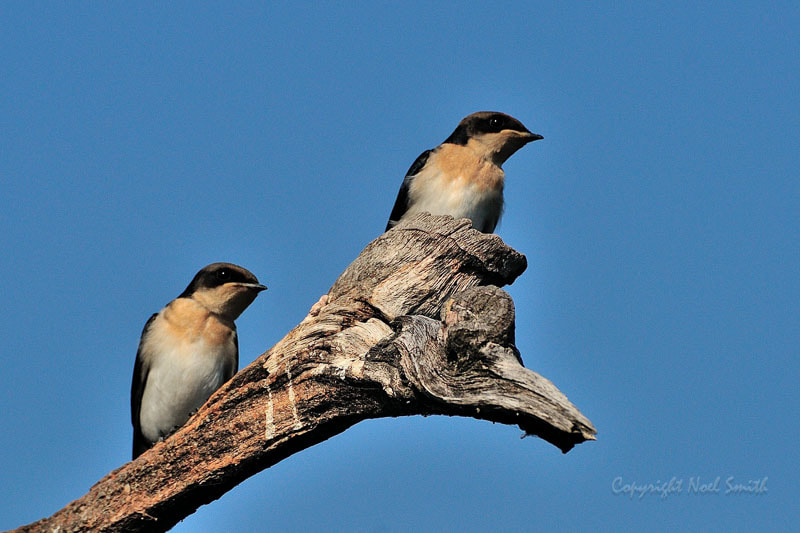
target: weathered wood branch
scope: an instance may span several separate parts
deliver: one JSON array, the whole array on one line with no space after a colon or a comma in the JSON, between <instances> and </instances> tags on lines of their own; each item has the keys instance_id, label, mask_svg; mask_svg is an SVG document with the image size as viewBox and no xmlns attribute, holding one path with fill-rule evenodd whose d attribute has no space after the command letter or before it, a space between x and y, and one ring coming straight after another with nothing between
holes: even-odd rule
<instances>
[{"instance_id":1,"label":"weathered wood branch","mask_svg":"<svg viewBox=\"0 0 800 533\"><path fill-rule=\"evenodd\" d=\"M174 435L100 480L89 492L52 516L23 527L20 531L163 531L250 476L365 419L420 414L462 415L515 425L556 445L565 453L578 443L594 439L595 428L550 381L523 367L514 342L514 307L511 298L499 287L513 282L526 268L525 257L504 245L497 235L486 235L471 229L467 221L422 214L374 240L344 272L329 291L328 303L307 317L284 338L226 384Z\"/></svg>"}]
</instances>

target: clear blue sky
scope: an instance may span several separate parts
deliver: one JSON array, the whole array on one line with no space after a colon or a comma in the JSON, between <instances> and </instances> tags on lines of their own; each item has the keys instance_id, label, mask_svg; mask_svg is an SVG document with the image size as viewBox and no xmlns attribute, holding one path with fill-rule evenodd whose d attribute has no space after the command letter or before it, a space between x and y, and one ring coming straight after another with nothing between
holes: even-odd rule
<instances>
[{"instance_id":1,"label":"clear blue sky","mask_svg":"<svg viewBox=\"0 0 800 533\"><path fill-rule=\"evenodd\" d=\"M507 209L497 233L529 259L529 269L509 290L517 306L517 342L527 366L552 379L597 426L600 439L565 454L537 439L520 439L519 429L462 418L410 418L369 421L262 472L185 520L174 531L435 530L786 530L799 519L800 473L798 452L800 319L800 8L798 2L586 4L371 2L352 7L253 3L232 5L3 2L0 6L0 222L1 317L0 529L45 517L86 492L95 481L130 458L129 385L138 338L146 318L182 291L198 268L217 260L245 265L270 287L239 320L242 367L291 329L364 246L382 231L404 173L418 154L442 141L465 114L484 109L508 112L546 139L528 146L507 162ZM675 477L683 489L666 497L615 495L614 484L661 484ZM724 494L729 476L737 483L766 479L766 494ZM690 481L721 479L720 493L691 494Z\"/></svg>"}]
</instances>

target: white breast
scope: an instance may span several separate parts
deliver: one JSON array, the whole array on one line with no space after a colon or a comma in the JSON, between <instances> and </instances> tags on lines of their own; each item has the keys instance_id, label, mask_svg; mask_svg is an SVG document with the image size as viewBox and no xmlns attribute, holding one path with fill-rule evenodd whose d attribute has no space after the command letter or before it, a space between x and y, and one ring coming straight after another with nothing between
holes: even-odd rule
<instances>
[{"instance_id":1,"label":"white breast","mask_svg":"<svg viewBox=\"0 0 800 533\"><path fill-rule=\"evenodd\" d=\"M415 177L409 191L409 207L403 218L422 212L426 212L436 215L449 215L455 218L469 218L475 228L484 232L492 232L502 212L503 204L503 196L502 179L498 180L499 187L489 188L483 183L463 174L452 176L436 170L436 166L430 165ZM498 173L502 176L502 170L497 168Z\"/></svg>"},{"instance_id":2,"label":"white breast","mask_svg":"<svg viewBox=\"0 0 800 533\"><path fill-rule=\"evenodd\" d=\"M151 354L149 371L143 394L140 411L140 427L145 439L155 442L171 433L173 429L184 424L191 413L198 409L230 376L235 369L236 347L233 341L222 344L211 345L201 336L190 342L176 342L173 336L158 333L160 328L152 328L145 347Z\"/></svg>"}]
</instances>

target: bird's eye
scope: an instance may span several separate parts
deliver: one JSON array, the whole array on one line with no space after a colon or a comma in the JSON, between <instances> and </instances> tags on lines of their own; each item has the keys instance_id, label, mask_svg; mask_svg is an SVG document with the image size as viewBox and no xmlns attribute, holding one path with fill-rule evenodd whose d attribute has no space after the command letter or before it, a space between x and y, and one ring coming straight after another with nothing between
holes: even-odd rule
<instances>
[{"instance_id":1,"label":"bird's eye","mask_svg":"<svg viewBox=\"0 0 800 533\"><path fill-rule=\"evenodd\" d=\"M231 277L231 272L227 269L221 269L216 272L216 278L220 281L228 281Z\"/></svg>"},{"instance_id":2,"label":"bird's eye","mask_svg":"<svg viewBox=\"0 0 800 533\"><path fill-rule=\"evenodd\" d=\"M499 117L492 117L489 121L489 128L491 132L498 132L502 130L504 125L504 121Z\"/></svg>"}]
</instances>

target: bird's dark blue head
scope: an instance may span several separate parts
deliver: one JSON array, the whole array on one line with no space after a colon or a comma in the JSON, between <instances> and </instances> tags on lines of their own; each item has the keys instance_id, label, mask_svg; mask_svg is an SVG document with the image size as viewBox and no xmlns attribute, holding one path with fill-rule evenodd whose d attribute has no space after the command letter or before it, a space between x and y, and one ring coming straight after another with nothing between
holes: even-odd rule
<instances>
[{"instance_id":1,"label":"bird's dark blue head","mask_svg":"<svg viewBox=\"0 0 800 533\"><path fill-rule=\"evenodd\" d=\"M455 131L443 142L453 144L466 145L470 138L484 134L499 133L506 130L527 134L540 138L542 137L531 133L520 121L509 115L500 112L486 111L471 114L461 120Z\"/></svg>"},{"instance_id":2,"label":"bird's dark blue head","mask_svg":"<svg viewBox=\"0 0 800 533\"><path fill-rule=\"evenodd\" d=\"M179 297L185 298L190 297L199 290L206 289L212 289L223 285L227 283L249 284L256 288L261 285L255 275L246 269L234 264L221 262L211 264L205 267L198 272L187 287Z\"/></svg>"},{"instance_id":3,"label":"bird's dark blue head","mask_svg":"<svg viewBox=\"0 0 800 533\"><path fill-rule=\"evenodd\" d=\"M486 111L471 114L463 119L455 130L445 142L467 147L481 158L487 159L500 166L514 153L523 146L532 141L543 139L541 135L532 133L518 120L504 113Z\"/></svg>"}]
</instances>

